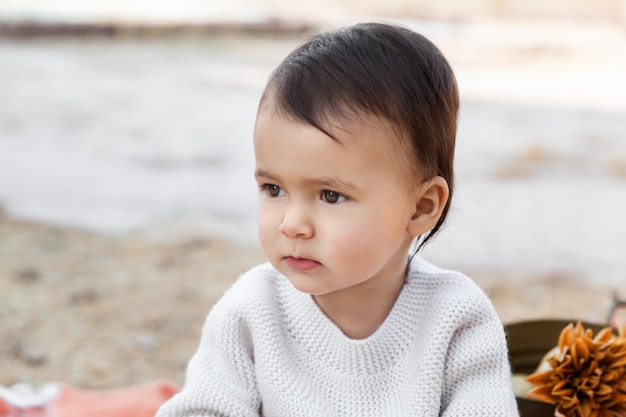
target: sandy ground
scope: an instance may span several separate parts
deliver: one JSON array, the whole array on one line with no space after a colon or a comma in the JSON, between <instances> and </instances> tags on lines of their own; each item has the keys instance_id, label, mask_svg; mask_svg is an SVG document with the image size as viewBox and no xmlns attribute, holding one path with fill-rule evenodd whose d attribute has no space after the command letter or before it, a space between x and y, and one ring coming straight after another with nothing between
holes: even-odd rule
<instances>
[{"instance_id":1,"label":"sandy ground","mask_svg":"<svg viewBox=\"0 0 626 417\"><path fill-rule=\"evenodd\" d=\"M36 386L52 381L59 381L79 387L98 389L122 387L160 379L181 385L186 364L195 349L204 317L214 302L241 272L264 259L258 251L211 240L190 240L174 244L158 242L138 235L112 237L75 230L13 220L2 216L0 226L0 385L28 382ZM533 277L518 277L511 271L467 271L489 295L504 322L552 317L603 322L610 307L613 289L607 287L585 287L584 281L555 272Z\"/></svg>"},{"instance_id":2,"label":"sandy ground","mask_svg":"<svg viewBox=\"0 0 626 417\"><path fill-rule=\"evenodd\" d=\"M119 387L156 379L180 382L184 367L195 347L204 317L215 300L241 272L261 260L260 254L251 250L239 249L220 242L197 240L174 245L151 242L135 236L113 238L78 231L3 219L0 223L0 361L0 385L10 385L17 382L28 382L37 386L48 381L61 381L77 386L91 388Z\"/></svg>"}]
</instances>

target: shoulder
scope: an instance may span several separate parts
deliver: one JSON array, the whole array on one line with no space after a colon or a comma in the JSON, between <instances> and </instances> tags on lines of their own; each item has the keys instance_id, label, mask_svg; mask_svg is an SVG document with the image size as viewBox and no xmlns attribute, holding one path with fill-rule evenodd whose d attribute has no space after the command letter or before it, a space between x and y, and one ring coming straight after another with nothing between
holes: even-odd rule
<instances>
[{"instance_id":1,"label":"shoulder","mask_svg":"<svg viewBox=\"0 0 626 417\"><path fill-rule=\"evenodd\" d=\"M244 313L249 310L256 310L263 305L270 304L276 296L277 283L283 279L282 275L268 263L265 263L254 267L242 274L215 304L211 310L210 314L216 315Z\"/></svg>"},{"instance_id":2,"label":"shoulder","mask_svg":"<svg viewBox=\"0 0 626 417\"><path fill-rule=\"evenodd\" d=\"M460 297L467 296L476 296L486 301L486 296L482 289L470 278L464 274L458 271L440 268L421 258L415 257L411 263L409 271L408 284L429 289L435 293L439 292Z\"/></svg>"},{"instance_id":3,"label":"shoulder","mask_svg":"<svg viewBox=\"0 0 626 417\"><path fill-rule=\"evenodd\" d=\"M200 345L200 350L213 349L220 345L227 352L239 351L242 347L249 355L251 352L251 344L256 335L267 332L279 315L276 307L277 287L277 282L284 278L269 264L261 264L242 274L214 305L209 312L204 323Z\"/></svg>"},{"instance_id":4,"label":"shoulder","mask_svg":"<svg viewBox=\"0 0 626 417\"><path fill-rule=\"evenodd\" d=\"M454 321L457 327L469 320L480 320L499 321L491 302L482 289L471 279L461 272L440 268L417 256L411 263L408 282L409 286L414 288L413 291L422 296L429 310L434 314L444 316L448 319Z\"/></svg>"}]
</instances>

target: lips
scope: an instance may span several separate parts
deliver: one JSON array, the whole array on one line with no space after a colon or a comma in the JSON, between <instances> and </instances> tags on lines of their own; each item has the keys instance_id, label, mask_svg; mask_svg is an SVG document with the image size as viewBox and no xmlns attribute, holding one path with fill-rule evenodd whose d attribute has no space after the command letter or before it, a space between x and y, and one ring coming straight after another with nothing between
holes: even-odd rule
<instances>
[{"instance_id":1,"label":"lips","mask_svg":"<svg viewBox=\"0 0 626 417\"><path fill-rule=\"evenodd\" d=\"M289 256L284 258L285 261L288 266L294 269L302 271L308 271L313 269L319 266L321 264L318 262L313 260L302 258L297 258Z\"/></svg>"}]
</instances>

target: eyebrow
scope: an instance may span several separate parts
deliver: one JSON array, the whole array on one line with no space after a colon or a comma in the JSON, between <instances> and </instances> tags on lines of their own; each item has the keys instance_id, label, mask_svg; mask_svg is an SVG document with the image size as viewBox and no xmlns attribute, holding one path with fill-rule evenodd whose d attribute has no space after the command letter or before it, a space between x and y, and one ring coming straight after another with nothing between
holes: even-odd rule
<instances>
[{"instance_id":1,"label":"eyebrow","mask_svg":"<svg viewBox=\"0 0 626 417\"><path fill-rule=\"evenodd\" d=\"M349 192L357 191L358 187L350 183L338 178L326 177L322 177L320 178L313 178L305 180L305 183L316 185L324 186L333 189L341 190ZM273 181L281 182L276 176L262 169L257 169L255 172L255 177L257 178L261 177L266 178Z\"/></svg>"}]
</instances>

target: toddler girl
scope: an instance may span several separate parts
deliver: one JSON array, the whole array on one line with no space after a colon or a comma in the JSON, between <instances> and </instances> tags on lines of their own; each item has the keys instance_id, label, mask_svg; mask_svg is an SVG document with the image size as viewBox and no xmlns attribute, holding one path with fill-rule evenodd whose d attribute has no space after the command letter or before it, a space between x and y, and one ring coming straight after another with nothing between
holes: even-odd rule
<instances>
[{"instance_id":1,"label":"toddler girl","mask_svg":"<svg viewBox=\"0 0 626 417\"><path fill-rule=\"evenodd\" d=\"M405 28L369 22L313 37L289 55L274 71L261 98L254 132L255 172L260 191L259 232L261 245L269 261L244 274L211 310L206 321L198 350L189 363L183 390L161 408L157 417L224 416L234 417L427 416L517 416L503 327L486 295L468 278L457 272L440 269L413 255L439 230L447 214L453 190L453 161L459 100L456 81L448 63L431 41Z\"/></svg>"}]
</instances>

